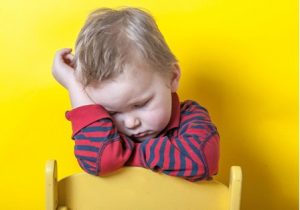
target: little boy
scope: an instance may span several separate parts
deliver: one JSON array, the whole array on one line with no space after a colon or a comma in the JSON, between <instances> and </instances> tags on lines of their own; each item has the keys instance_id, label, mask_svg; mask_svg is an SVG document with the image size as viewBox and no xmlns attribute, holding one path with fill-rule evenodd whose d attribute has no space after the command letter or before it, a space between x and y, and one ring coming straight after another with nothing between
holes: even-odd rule
<instances>
[{"instance_id":1,"label":"little boy","mask_svg":"<svg viewBox=\"0 0 300 210\"><path fill-rule=\"evenodd\" d=\"M99 176L109 173L123 166L135 166L142 167L174 176L182 177L190 181L208 179L217 173L219 156L219 136L216 128L211 121L207 110L195 102L190 100L180 103L176 93L180 77L180 69L176 59L168 47L152 16L140 9L134 8L124 8L119 10L107 9L99 9L91 13L79 34L75 48L76 52L74 58L70 49L63 49L56 52L52 70L53 75L58 82L68 90L72 107L71 111L66 112L66 118L71 121L73 132L72 137L75 141L75 155L82 169L88 173Z\"/></svg>"}]
</instances>

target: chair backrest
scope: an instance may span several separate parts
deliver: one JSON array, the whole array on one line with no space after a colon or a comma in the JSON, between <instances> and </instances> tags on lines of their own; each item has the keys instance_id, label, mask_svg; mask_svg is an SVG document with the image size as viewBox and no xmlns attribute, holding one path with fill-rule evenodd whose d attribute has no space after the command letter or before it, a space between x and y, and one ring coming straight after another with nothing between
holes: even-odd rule
<instances>
[{"instance_id":1,"label":"chair backrest","mask_svg":"<svg viewBox=\"0 0 300 210\"><path fill-rule=\"evenodd\" d=\"M55 160L49 160L46 164L46 210L53 210L61 209L84 210L161 210L194 210L198 209L207 210L239 210L240 203L242 174L239 166L231 166L229 187L221 183L214 180L197 182L190 182L180 178L174 177L159 173L155 173L147 169L135 167L125 167L105 177L98 177L83 173L74 174L57 181L57 165Z\"/></svg>"}]
</instances>

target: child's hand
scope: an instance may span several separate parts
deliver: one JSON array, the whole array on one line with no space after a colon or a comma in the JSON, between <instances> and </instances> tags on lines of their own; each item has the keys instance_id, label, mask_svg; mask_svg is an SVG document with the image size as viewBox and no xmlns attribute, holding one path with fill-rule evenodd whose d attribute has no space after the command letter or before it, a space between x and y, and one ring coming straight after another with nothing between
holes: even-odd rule
<instances>
[{"instance_id":1,"label":"child's hand","mask_svg":"<svg viewBox=\"0 0 300 210\"><path fill-rule=\"evenodd\" d=\"M68 48L64 48L62 49L57 51L54 58L52 69L52 73L57 82L58 82L67 89L69 89L71 84L75 83L76 80L74 70L73 56L71 53L72 49Z\"/></svg>"}]
</instances>

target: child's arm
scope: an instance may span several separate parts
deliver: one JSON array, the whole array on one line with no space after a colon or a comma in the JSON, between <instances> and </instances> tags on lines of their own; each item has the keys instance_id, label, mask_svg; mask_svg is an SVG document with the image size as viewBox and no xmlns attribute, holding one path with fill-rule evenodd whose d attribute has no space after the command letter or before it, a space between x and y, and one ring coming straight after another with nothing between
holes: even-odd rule
<instances>
[{"instance_id":1,"label":"child's arm","mask_svg":"<svg viewBox=\"0 0 300 210\"><path fill-rule=\"evenodd\" d=\"M211 121L207 110L202 107L195 102L191 101L187 101L182 105L181 112L181 116L179 128L169 135L167 136L148 140L141 143L139 147L136 148L135 156L143 162L144 167L164 173L169 175L182 177L191 181L195 181L209 178L218 173L219 151L219 136L216 128ZM131 165L130 161L127 165Z\"/></svg>"},{"instance_id":2,"label":"child's arm","mask_svg":"<svg viewBox=\"0 0 300 210\"><path fill-rule=\"evenodd\" d=\"M132 166L139 166L162 172L169 175L182 177L191 181L195 181L208 178L216 174L218 169L219 151L219 138L217 130L210 120L207 111L194 102L189 101L184 104L181 117L180 128L173 133L167 136L150 139L140 143L135 143L128 137L118 132L114 125L112 120L108 113L100 105L86 106L80 107L67 113L67 118L72 122L73 128L73 137L75 140L75 154L82 168L87 172L96 175L102 175L115 170L125 165Z\"/></svg>"},{"instance_id":3,"label":"child's arm","mask_svg":"<svg viewBox=\"0 0 300 210\"><path fill-rule=\"evenodd\" d=\"M71 53L71 49L67 48L63 48L65 49L58 50L55 55L52 68L52 73L57 82L61 84L64 88L68 90L69 95L72 107L73 108L94 103L88 96L85 92L81 84L76 80L74 71L73 60L73 56Z\"/></svg>"},{"instance_id":4,"label":"child's arm","mask_svg":"<svg viewBox=\"0 0 300 210\"><path fill-rule=\"evenodd\" d=\"M75 155L81 168L88 173L95 175L101 176L118 169L125 165L125 164L130 158L134 149L134 142L126 136L119 133L114 125L111 117L107 111L100 105L91 105L83 106L73 109L66 113L66 118L72 122L72 126L73 132L72 137L75 141Z\"/></svg>"},{"instance_id":5,"label":"child's arm","mask_svg":"<svg viewBox=\"0 0 300 210\"><path fill-rule=\"evenodd\" d=\"M53 62L52 73L54 77L62 86L68 90L73 110L71 112L65 113L68 119L72 120L73 132L72 136L75 141L75 154L80 165L86 172L96 175L102 175L121 167L129 158L134 146L132 141L123 136L123 141L116 141L119 137L116 140L116 130L112 124L111 117L101 105L96 105L88 96L82 87L82 86L75 78L73 62L73 57L71 53L71 49L60 49L56 54Z\"/></svg>"}]
</instances>

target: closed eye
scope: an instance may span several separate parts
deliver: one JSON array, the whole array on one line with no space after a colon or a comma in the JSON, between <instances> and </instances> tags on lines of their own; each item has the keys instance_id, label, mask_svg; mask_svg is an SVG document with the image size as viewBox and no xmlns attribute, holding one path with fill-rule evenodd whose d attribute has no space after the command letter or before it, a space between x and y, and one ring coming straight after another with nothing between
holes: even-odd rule
<instances>
[{"instance_id":1,"label":"closed eye","mask_svg":"<svg viewBox=\"0 0 300 210\"><path fill-rule=\"evenodd\" d=\"M108 113L112 116L118 114L120 112L110 112Z\"/></svg>"},{"instance_id":2,"label":"closed eye","mask_svg":"<svg viewBox=\"0 0 300 210\"><path fill-rule=\"evenodd\" d=\"M145 106L150 102L151 98L146 101L140 104L138 104L134 105L134 108L140 108Z\"/></svg>"}]
</instances>

